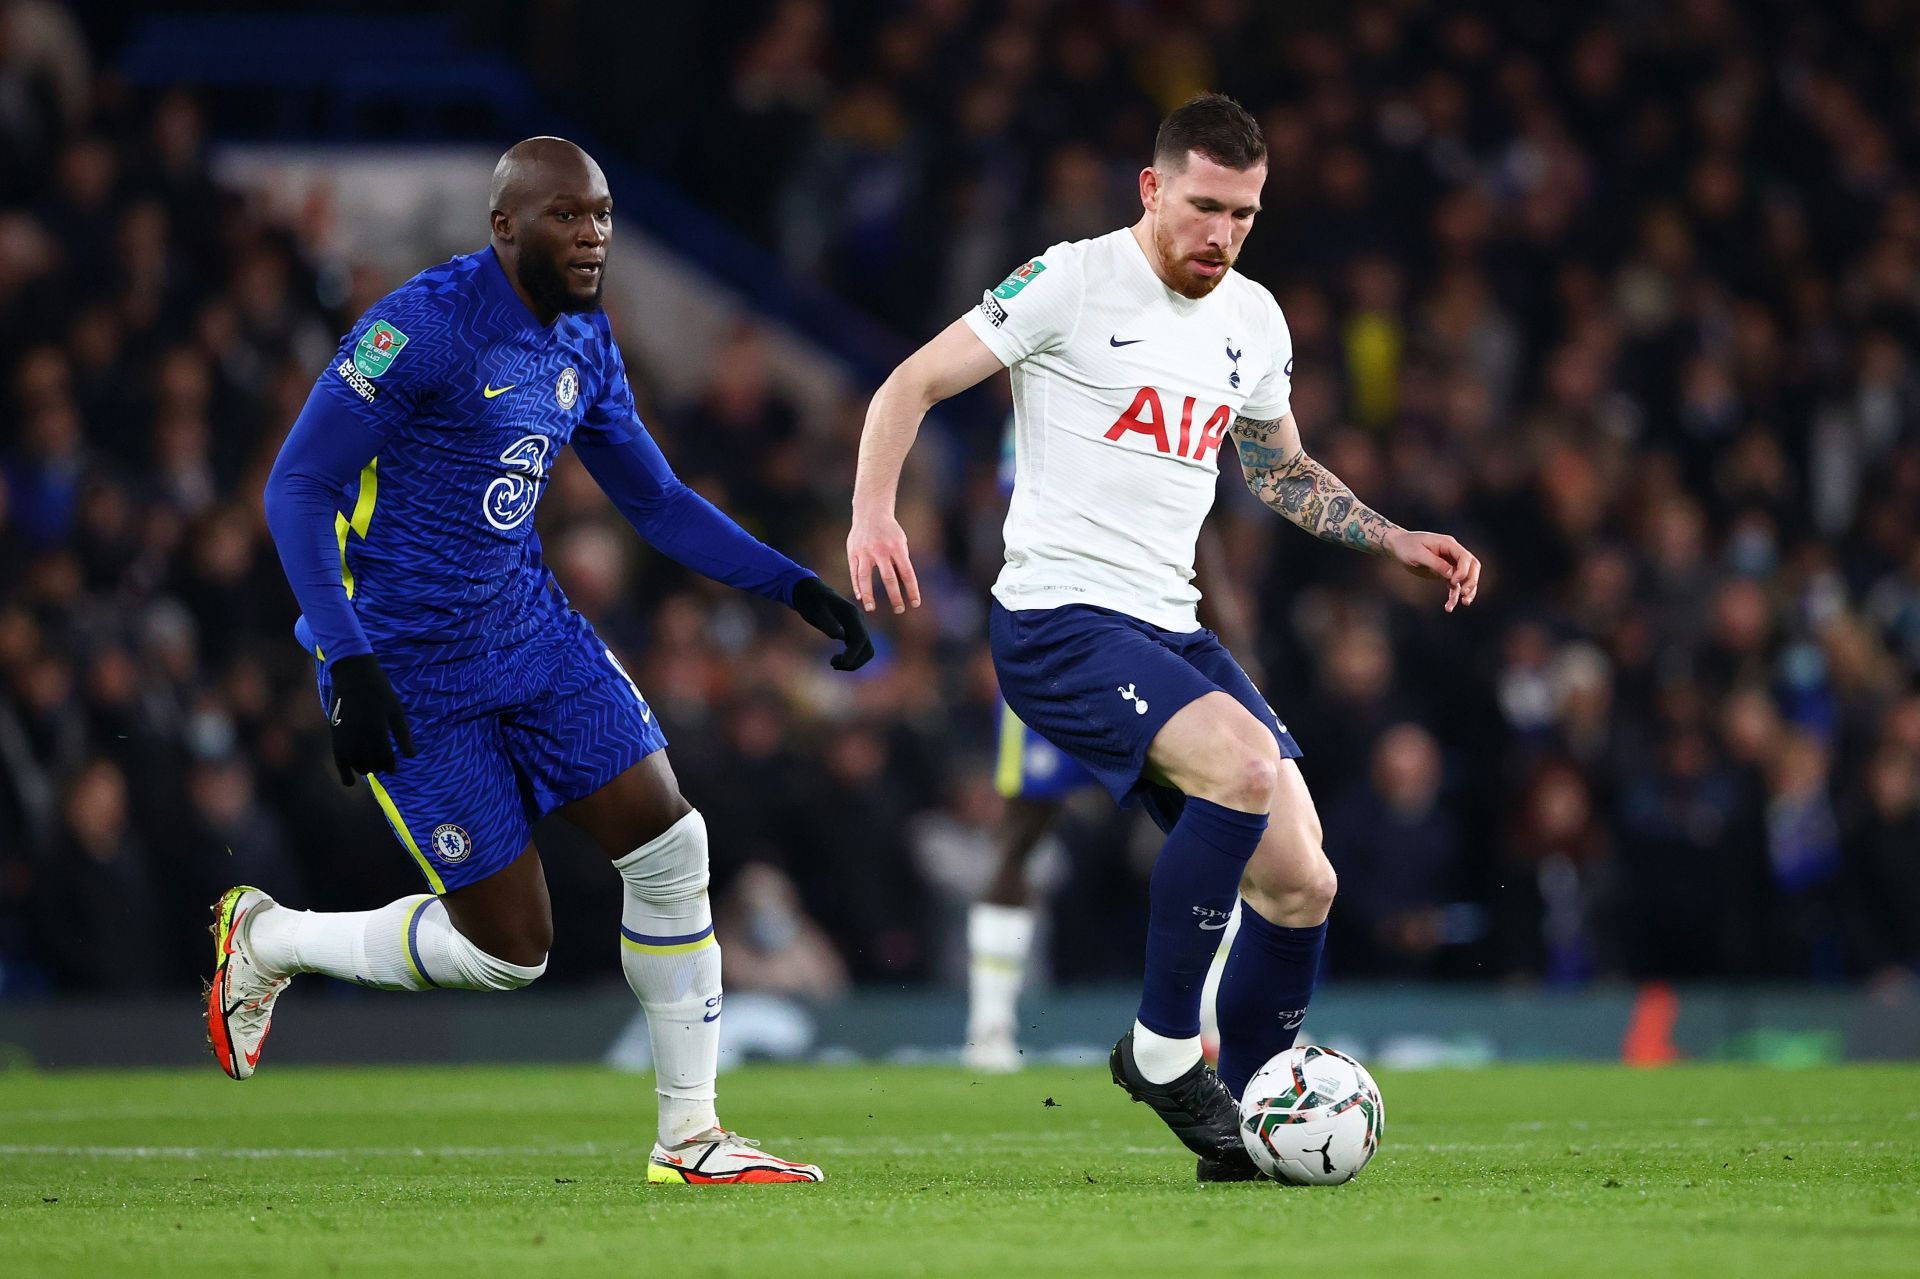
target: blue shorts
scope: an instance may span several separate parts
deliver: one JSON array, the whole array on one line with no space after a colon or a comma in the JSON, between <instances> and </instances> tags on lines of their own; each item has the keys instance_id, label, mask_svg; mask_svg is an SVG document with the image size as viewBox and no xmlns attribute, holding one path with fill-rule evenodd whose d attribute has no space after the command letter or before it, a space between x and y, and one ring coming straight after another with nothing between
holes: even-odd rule
<instances>
[{"instance_id":1,"label":"blue shorts","mask_svg":"<svg viewBox=\"0 0 1920 1279\"><path fill-rule=\"evenodd\" d=\"M1075 791L1096 784L1096 779L1076 760L1028 726L1003 701L999 732L995 778L996 788L1003 798L1048 802L1061 800Z\"/></svg>"},{"instance_id":2,"label":"blue shorts","mask_svg":"<svg viewBox=\"0 0 1920 1279\"><path fill-rule=\"evenodd\" d=\"M580 614L569 612L565 620L519 645L470 659L386 670L406 714L417 755L399 760L396 769L366 779L386 818L436 894L482 880L511 863L529 844L533 824L553 809L593 793L644 757L665 747L666 738L644 698L614 656ZM322 667L318 684L323 707L331 703L330 680Z\"/></svg>"},{"instance_id":3,"label":"blue shorts","mask_svg":"<svg viewBox=\"0 0 1920 1279\"><path fill-rule=\"evenodd\" d=\"M990 643L1003 697L1017 717L1076 760L1124 806L1138 796L1164 830L1176 820L1185 798L1175 790L1150 783L1142 776L1152 739L1178 710L1208 693L1225 691L1273 731L1282 758L1299 758L1303 753L1280 719L1212 631L1168 632L1119 612L1087 605L1071 605L1045 610L1009 611L995 601L990 614Z\"/></svg>"}]
</instances>

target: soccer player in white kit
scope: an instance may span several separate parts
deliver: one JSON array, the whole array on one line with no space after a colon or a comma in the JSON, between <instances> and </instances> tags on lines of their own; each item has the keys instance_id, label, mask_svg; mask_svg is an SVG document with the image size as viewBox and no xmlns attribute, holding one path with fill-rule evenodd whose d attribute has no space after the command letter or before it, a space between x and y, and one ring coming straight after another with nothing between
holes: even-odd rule
<instances>
[{"instance_id":1,"label":"soccer player in white kit","mask_svg":"<svg viewBox=\"0 0 1920 1279\"><path fill-rule=\"evenodd\" d=\"M1143 994L1136 1020L1111 1054L1114 1082L1154 1109L1198 1159L1200 1180L1246 1180L1258 1175L1238 1139L1236 1096L1256 1069L1293 1042L1311 994L1336 883L1290 733L1210 630L1199 628L1193 584L1196 536L1215 495L1218 453L1231 434L1249 488L1278 514L1321 538L1396 560L1410 571L1446 583L1446 611L1474 601L1481 566L1453 537L1402 529L1373 511L1304 451L1289 405L1293 355L1287 326L1270 292L1232 269L1260 206L1267 152L1256 121L1229 97L1203 93L1167 116L1138 183L1144 214L1131 228L1052 248L1019 268L890 375L871 402L861 443L848 554L856 600L876 608L875 572L895 613L921 602L905 535L893 513L902 464L927 409L1006 366L1012 370L1016 423L1016 484L1005 527L1005 566L993 589L991 644L1004 698L1019 718L1084 764L1122 804L1139 796L1168 835L1152 873ZM1216 1006L1221 1040L1218 1075L1201 1061L1199 1010L1203 980L1238 893L1243 921L1221 976Z\"/></svg>"}]
</instances>

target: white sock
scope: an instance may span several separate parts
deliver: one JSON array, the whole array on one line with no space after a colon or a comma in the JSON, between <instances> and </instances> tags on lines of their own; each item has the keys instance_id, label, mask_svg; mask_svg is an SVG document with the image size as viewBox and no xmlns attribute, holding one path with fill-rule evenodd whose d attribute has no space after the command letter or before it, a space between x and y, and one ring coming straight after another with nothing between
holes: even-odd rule
<instances>
[{"instance_id":1,"label":"white sock","mask_svg":"<svg viewBox=\"0 0 1920 1279\"><path fill-rule=\"evenodd\" d=\"M659 1141L671 1147L718 1125L715 1109L719 1024L722 997L721 952L713 935L711 907L707 892L706 826L699 812L694 810L657 838L613 863L626 885L622 917L621 968L646 1013L659 1098Z\"/></svg>"},{"instance_id":2,"label":"white sock","mask_svg":"<svg viewBox=\"0 0 1920 1279\"><path fill-rule=\"evenodd\" d=\"M300 911L275 904L253 910L245 921L243 940L251 957L267 972L286 975L315 972L377 989L411 991L441 988L504 990L525 986L545 971L545 961L534 967L514 965L481 951L455 929L441 900L419 894L371 911L332 913Z\"/></svg>"},{"instance_id":3,"label":"white sock","mask_svg":"<svg viewBox=\"0 0 1920 1279\"><path fill-rule=\"evenodd\" d=\"M1013 1037L1016 1029L1017 1003L1034 929L1035 911L1026 907L1012 907L981 902L972 906L968 917L969 967L969 1010L967 1038L970 1043L997 1037Z\"/></svg>"},{"instance_id":4,"label":"white sock","mask_svg":"<svg viewBox=\"0 0 1920 1279\"><path fill-rule=\"evenodd\" d=\"M1164 1036L1150 1030L1136 1020L1132 1033L1134 1057L1143 1077L1150 1083L1161 1084L1169 1083L1183 1075L1201 1060L1201 1042L1199 1036L1176 1039Z\"/></svg>"}]
</instances>

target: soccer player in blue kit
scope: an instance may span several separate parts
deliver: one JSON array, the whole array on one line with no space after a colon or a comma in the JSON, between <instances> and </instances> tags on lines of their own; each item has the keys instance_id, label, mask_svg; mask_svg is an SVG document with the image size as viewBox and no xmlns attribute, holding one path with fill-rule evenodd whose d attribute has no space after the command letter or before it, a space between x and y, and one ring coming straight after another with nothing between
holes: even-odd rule
<instances>
[{"instance_id":1,"label":"soccer player in blue kit","mask_svg":"<svg viewBox=\"0 0 1920 1279\"><path fill-rule=\"evenodd\" d=\"M295 974L315 972L385 990L519 989L543 973L554 926L532 823L555 810L607 851L623 883L621 965L648 1018L659 1096L659 1127L647 1179L678 1184L821 1181L820 1168L773 1157L720 1125L714 1108L722 961L712 930L706 824L679 791L653 711L608 647L567 603L541 557L532 517L558 452L569 445L641 536L666 555L711 578L786 604L844 647L831 664L852 671L874 651L855 607L807 570L762 544L677 479L640 421L600 301L613 204L600 167L573 143L546 137L524 140L501 157L491 181L491 246L426 270L374 305L348 333L291 430L266 487L267 520L302 614L295 635L314 656L342 783L362 777L432 891L357 914L293 911L254 887L233 887L215 904L216 967L206 1017L216 1059L237 1080L254 1073L277 999Z\"/></svg>"}]
</instances>

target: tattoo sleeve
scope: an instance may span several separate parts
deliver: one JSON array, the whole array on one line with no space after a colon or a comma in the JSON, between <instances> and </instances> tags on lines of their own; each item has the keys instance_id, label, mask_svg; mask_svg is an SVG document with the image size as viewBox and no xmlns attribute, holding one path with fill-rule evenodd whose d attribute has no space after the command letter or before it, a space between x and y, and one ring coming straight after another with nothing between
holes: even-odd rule
<instances>
[{"instance_id":1,"label":"tattoo sleeve","mask_svg":"<svg viewBox=\"0 0 1920 1279\"><path fill-rule=\"evenodd\" d=\"M1400 528L1359 501L1345 484L1296 445L1290 453L1274 444L1281 420L1257 421L1239 417L1232 428L1246 480L1256 498L1291 522L1321 539L1377 554L1384 553L1386 536Z\"/></svg>"}]
</instances>

